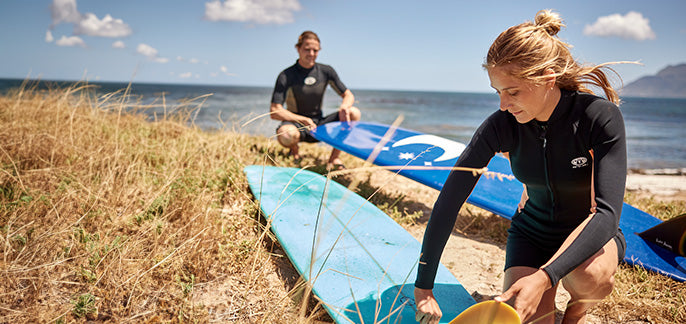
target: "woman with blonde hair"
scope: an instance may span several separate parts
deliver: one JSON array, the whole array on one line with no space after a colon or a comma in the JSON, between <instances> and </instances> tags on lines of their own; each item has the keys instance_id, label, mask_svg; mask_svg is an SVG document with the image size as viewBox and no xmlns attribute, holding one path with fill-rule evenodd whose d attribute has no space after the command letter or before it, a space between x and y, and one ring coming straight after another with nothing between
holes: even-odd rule
<instances>
[{"instance_id":1,"label":"woman with blonde hair","mask_svg":"<svg viewBox=\"0 0 686 324\"><path fill-rule=\"evenodd\" d=\"M503 293L495 300L511 303L525 322L554 323L555 295L560 282L571 297L564 314L563 323L584 323L587 310L612 292L618 262L624 257L625 241L619 225L626 179L626 144L623 118L618 108L619 98L607 78L608 65L584 66L577 63L570 53L568 45L556 36L564 25L557 13L547 10L537 12L534 22L527 22L511 27L500 34L490 47L484 66L488 73L492 86L500 97L500 108L483 122L458 160L455 166L483 168L497 152L509 157L513 174L526 186L517 213L513 216L508 235ZM442 313L431 291L442 251L454 225L459 210L479 179L468 172L452 171L448 177L434 206L424 237L415 289L417 320L423 323L437 323ZM601 88L607 98L596 97L588 86Z\"/></svg>"}]
</instances>

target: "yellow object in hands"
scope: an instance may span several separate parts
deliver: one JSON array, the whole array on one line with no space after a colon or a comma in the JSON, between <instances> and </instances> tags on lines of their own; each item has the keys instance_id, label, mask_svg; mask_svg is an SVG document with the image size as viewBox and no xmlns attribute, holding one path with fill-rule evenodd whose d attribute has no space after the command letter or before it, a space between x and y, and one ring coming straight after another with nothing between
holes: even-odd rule
<instances>
[{"instance_id":1,"label":"yellow object in hands","mask_svg":"<svg viewBox=\"0 0 686 324\"><path fill-rule=\"evenodd\" d=\"M491 300L478 303L470 307L461 313L451 321L448 324L521 324L521 319L515 310L506 303Z\"/></svg>"}]
</instances>

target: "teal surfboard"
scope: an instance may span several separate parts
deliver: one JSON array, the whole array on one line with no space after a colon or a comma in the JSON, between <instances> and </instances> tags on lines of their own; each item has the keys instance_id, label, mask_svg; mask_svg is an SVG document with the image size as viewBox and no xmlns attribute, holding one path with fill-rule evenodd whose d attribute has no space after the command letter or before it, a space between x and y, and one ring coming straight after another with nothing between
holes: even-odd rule
<instances>
[{"instance_id":1,"label":"teal surfboard","mask_svg":"<svg viewBox=\"0 0 686 324\"><path fill-rule=\"evenodd\" d=\"M443 169L432 169L418 170L403 167L412 166L449 167L455 164L465 145L448 139L407 129L397 128L383 145L379 145L390 128L389 125L365 122L335 122L322 125L311 132L314 137L343 151L363 159L368 159L378 147L378 153L372 163L383 166L398 166L398 173L440 191L450 171ZM676 218L665 222L624 202L619 225L626 238L626 253L623 261L670 277L678 281L686 281L686 246L686 221ZM515 213L523 190L522 184L514 178L504 179L481 177L466 201L510 220ZM507 175L512 175L509 161L504 157L497 155L492 158L488 166L488 170Z\"/></svg>"},{"instance_id":2,"label":"teal surfboard","mask_svg":"<svg viewBox=\"0 0 686 324\"><path fill-rule=\"evenodd\" d=\"M414 283L421 246L419 242L381 210L357 194L319 174L302 169L252 165L244 168L251 191L260 204L260 209L267 218L273 232L295 268L311 286L314 293L337 323L417 323L414 319L416 308L413 295ZM442 323L446 323L476 302L448 269L441 265L437 274L434 291L443 312Z\"/></svg>"}]
</instances>

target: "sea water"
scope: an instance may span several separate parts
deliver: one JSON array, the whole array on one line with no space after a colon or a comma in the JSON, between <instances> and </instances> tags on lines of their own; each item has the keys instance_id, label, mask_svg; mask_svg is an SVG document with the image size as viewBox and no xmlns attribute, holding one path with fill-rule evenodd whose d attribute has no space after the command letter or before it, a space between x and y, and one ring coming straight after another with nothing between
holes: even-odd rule
<instances>
[{"instance_id":1,"label":"sea water","mask_svg":"<svg viewBox=\"0 0 686 324\"><path fill-rule=\"evenodd\" d=\"M133 83L126 93L127 83L99 83L91 83L98 95L118 92L118 97L126 94L130 107L145 107L142 111L152 118L181 109L189 111L192 124L206 130L226 130L273 137L279 122L268 117L272 88L264 87ZM402 118L401 127L441 136L461 142L468 142L475 130L486 117L499 108L499 99L495 93L472 93L380 90L363 90L351 89L355 96L355 104L361 111L363 120L391 124L398 118ZM686 169L686 99L637 98L623 97L620 109L623 115L626 127L629 169ZM335 112L341 100L333 91L327 90L323 104L325 114ZM22 80L0 79L0 94L20 85ZM38 88L55 87L65 83L42 82Z\"/></svg>"}]
</instances>

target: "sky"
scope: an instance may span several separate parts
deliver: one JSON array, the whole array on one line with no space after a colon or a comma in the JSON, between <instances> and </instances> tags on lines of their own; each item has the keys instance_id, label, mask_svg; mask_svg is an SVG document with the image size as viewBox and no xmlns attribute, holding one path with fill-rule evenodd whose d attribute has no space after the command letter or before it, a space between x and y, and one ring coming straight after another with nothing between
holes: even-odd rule
<instances>
[{"instance_id":1,"label":"sky","mask_svg":"<svg viewBox=\"0 0 686 324\"><path fill-rule=\"evenodd\" d=\"M273 87L277 74L297 60L297 53L294 46L301 31L312 30L320 36L322 48L317 61L334 67L348 88L363 89L468 92L492 92L487 75L481 66L490 45L499 33L511 26L533 19L539 9L552 9L560 14L566 26L557 36L573 46L572 53L580 63L590 64L618 61L637 61L642 64L624 64L615 66L625 84L647 75L651 75L670 65L686 63L686 0L649 1L641 0L608 1L598 0L537 1L377 0L209 0L1 0L0 6L0 78L65 80L260 86Z\"/></svg>"}]
</instances>

